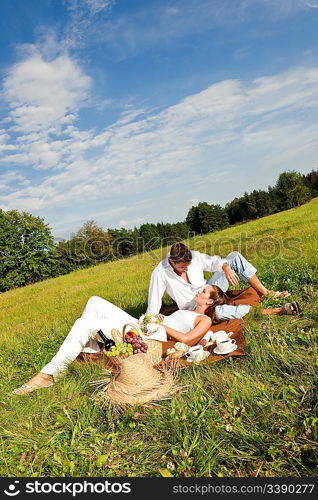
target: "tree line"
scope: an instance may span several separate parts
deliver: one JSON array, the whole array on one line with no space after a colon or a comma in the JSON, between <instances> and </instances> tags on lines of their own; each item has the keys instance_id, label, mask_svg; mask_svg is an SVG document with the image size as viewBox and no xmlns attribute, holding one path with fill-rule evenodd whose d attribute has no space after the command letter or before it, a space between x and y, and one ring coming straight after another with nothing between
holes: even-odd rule
<instances>
[{"instance_id":1,"label":"tree line","mask_svg":"<svg viewBox=\"0 0 318 500\"><path fill-rule=\"evenodd\" d=\"M255 190L240 197L235 198L224 207L204 202L190 208L184 221L175 223L146 223L135 229L103 229L93 220L87 221L71 239L55 242L49 225L45 223L43 218L34 216L26 212L0 210L0 292L64 274L100 263L128 257L180 241L195 235L201 235L220 230L236 224L245 222L299 206L318 196L318 170L313 170L309 173L304 175L294 171L283 172L279 177L274 187L269 186L267 190Z\"/></svg>"}]
</instances>

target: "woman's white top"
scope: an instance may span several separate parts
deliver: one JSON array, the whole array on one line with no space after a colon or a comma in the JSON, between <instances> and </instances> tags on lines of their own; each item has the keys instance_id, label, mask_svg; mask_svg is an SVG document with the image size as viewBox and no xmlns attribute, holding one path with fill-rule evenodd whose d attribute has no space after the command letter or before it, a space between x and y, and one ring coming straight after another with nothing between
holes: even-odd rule
<instances>
[{"instance_id":1,"label":"woman's white top","mask_svg":"<svg viewBox=\"0 0 318 500\"><path fill-rule=\"evenodd\" d=\"M200 314L193 311L183 310L179 310L168 316L166 316L163 322L163 324L172 328L182 333L186 333L194 328L194 322L197 316L204 316L204 314ZM241 304L237 306L224 304L226 305L217 306L216 311L216 319L220 321L224 320L235 319L240 319L246 315L250 311L251 307L250 305L245 305Z\"/></svg>"},{"instance_id":2,"label":"woman's white top","mask_svg":"<svg viewBox=\"0 0 318 500\"><path fill-rule=\"evenodd\" d=\"M193 311L183 310L179 310L164 318L163 323L164 325L176 330L182 333L187 333L194 328L194 323L195 319L199 316L205 316L202 314L200 314Z\"/></svg>"}]
</instances>

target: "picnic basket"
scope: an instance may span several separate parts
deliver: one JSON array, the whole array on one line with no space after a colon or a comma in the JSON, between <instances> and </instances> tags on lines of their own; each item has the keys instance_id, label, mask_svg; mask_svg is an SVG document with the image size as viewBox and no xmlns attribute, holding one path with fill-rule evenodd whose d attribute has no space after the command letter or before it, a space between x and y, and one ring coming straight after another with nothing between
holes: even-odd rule
<instances>
[{"instance_id":1,"label":"picnic basket","mask_svg":"<svg viewBox=\"0 0 318 500\"><path fill-rule=\"evenodd\" d=\"M128 330L128 327L136 329L141 336L142 336L143 342L145 342L146 343L148 347L147 354L150 358L153 365L157 364L161 361L162 357L162 342L157 340L149 339L141 330L139 325L132 323L127 323L123 328L122 337L123 339L125 334Z\"/></svg>"},{"instance_id":2,"label":"picnic basket","mask_svg":"<svg viewBox=\"0 0 318 500\"><path fill-rule=\"evenodd\" d=\"M150 339L142 332L139 324L128 323L124 325L124 326L121 332L116 329L112 329L111 333L113 340L117 343L124 341L124 337L127 332L132 329L136 330L141 336L143 341L147 344L148 348L146 355L150 358L152 365L157 365L161 361L162 357L162 342L155 340ZM118 368L122 362L122 360L126 358L122 355L118 355L120 356L108 357L109 362L114 365Z\"/></svg>"}]
</instances>

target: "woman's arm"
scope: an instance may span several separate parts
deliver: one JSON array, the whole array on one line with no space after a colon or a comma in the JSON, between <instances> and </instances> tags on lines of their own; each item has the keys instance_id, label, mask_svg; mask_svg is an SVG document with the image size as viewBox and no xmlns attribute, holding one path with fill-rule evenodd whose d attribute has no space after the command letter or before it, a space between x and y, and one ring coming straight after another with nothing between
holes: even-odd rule
<instances>
[{"instance_id":1,"label":"woman's arm","mask_svg":"<svg viewBox=\"0 0 318 500\"><path fill-rule=\"evenodd\" d=\"M167 326L163 325L167 333L172 339L177 341L182 342L190 346L196 345L201 338L205 335L211 326L212 322L211 318L205 315L201 315L196 318L194 322L194 328L186 333L182 333Z\"/></svg>"}]
</instances>

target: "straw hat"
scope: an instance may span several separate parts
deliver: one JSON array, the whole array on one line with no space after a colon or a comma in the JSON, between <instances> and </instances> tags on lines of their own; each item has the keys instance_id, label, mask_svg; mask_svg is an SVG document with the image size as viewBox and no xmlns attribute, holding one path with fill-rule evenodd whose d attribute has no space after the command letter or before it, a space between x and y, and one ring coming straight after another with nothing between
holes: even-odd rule
<instances>
[{"instance_id":1,"label":"straw hat","mask_svg":"<svg viewBox=\"0 0 318 500\"><path fill-rule=\"evenodd\" d=\"M154 368L148 356L143 353L138 353L123 360L121 364L121 371L111 381L104 390L108 399L112 402L119 405L131 404L138 404L160 399L167 396L174 383L174 378L171 372L163 368Z\"/></svg>"}]
</instances>

